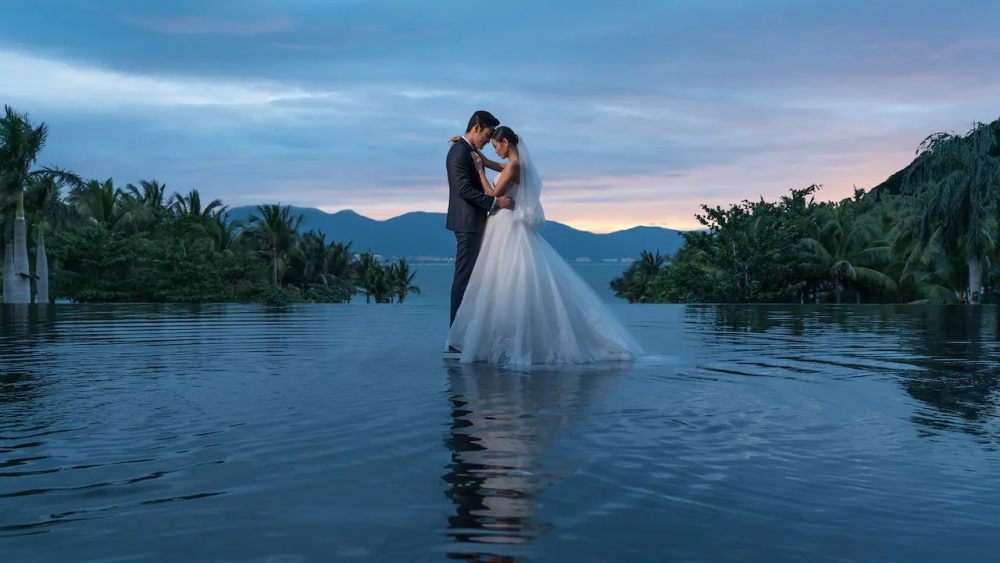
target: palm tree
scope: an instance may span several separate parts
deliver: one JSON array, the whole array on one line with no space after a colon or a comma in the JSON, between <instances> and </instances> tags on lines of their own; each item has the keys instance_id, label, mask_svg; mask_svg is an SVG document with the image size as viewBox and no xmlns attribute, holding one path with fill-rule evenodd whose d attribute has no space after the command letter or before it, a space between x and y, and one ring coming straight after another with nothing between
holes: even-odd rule
<instances>
[{"instance_id":1,"label":"palm tree","mask_svg":"<svg viewBox=\"0 0 1000 563\"><path fill-rule=\"evenodd\" d=\"M353 287L354 277L356 273L354 266L354 260L351 250L351 243L334 242L329 245L327 252L327 266L329 274L340 280L349 287Z\"/></svg>"},{"instance_id":2,"label":"palm tree","mask_svg":"<svg viewBox=\"0 0 1000 563\"><path fill-rule=\"evenodd\" d=\"M32 181L26 193L26 206L31 223L35 224L36 234L35 268L36 288L36 302L41 303L49 303L49 266L45 243L45 235L48 230L58 228L66 223L69 211L61 198L62 183L54 176L43 176Z\"/></svg>"},{"instance_id":3,"label":"palm tree","mask_svg":"<svg viewBox=\"0 0 1000 563\"><path fill-rule=\"evenodd\" d=\"M31 166L36 162L38 155L45 145L47 137L47 125L43 123L34 128L27 114L18 114L10 106L4 106L4 116L0 118L0 206L13 208L31 177L39 173L30 171Z\"/></svg>"},{"instance_id":4,"label":"palm tree","mask_svg":"<svg viewBox=\"0 0 1000 563\"><path fill-rule=\"evenodd\" d=\"M12 274L11 291L9 302L17 304L26 304L31 302L30 269L27 248L27 225L24 215L24 196L23 191L18 197L14 230L12 270L8 270Z\"/></svg>"},{"instance_id":5,"label":"palm tree","mask_svg":"<svg viewBox=\"0 0 1000 563\"><path fill-rule=\"evenodd\" d=\"M857 290L857 303L861 298L860 290L865 287L892 290L896 288L896 282L889 276L878 269L880 265L888 262L892 249L887 241L876 239L871 224L850 216L850 207L842 203L817 211L819 222L817 238L807 237L801 241L805 260L801 265L802 270L808 275L826 278L833 283L837 302L841 304L843 291L851 287Z\"/></svg>"},{"instance_id":6,"label":"palm tree","mask_svg":"<svg viewBox=\"0 0 1000 563\"><path fill-rule=\"evenodd\" d=\"M284 260L294 247L299 235L298 231L303 220L302 214L292 217L290 211L290 206L283 207L279 204L257 206L257 212L249 218L249 228L244 232L247 236L264 244L269 252L272 269L272 285L279 285L279 270L283 271Z\"/></svg>"},{"instance_id":7,"label":"palm tree","mask_svg":"<svg viewBox=\"0 0 1000 563\"><path fill-rule=\"evenodd\" d=\"M79 178L71 173L53 168L31 170L47 140L47 125L43 123L37 126L33 126L28 115L15 112L10 106L4 106L4 114L0 119L0 242L5 250L4 271L4 302L20 301L28 296L26 303L30 301L30 281L27 264L27 224L24 217L23 201L24 193L31 181L46 176L79 183ZM14 215L14 223L10 223L10 217Z\"/></svg>"},{"instance_id":8,"label":"palm tree","mask_svg":"<svg viewBox=\"0 0 1000 563\"><path fill-rule=\"evenodd\" d=\"M910 251L904 267L904 280L914 284L926 300L934 302L955 303L961 302L964 291L964 275L966 266L960 256L947 250L942 243L941 231L937 231L927 242L918 242Z\"/></svg>"},{"instance_id":9,"label":"palm tree","mask_svg":"<svg viewBox=\"0 0 1000 563\"><path fill-rule=\"evenodd\" d=\"M224 211L225 207L220 199L214 199L203 208L199 191L195 189L188 192L187 196L175 193L171 198L169 206L176 216L182 218L190 218L200 220L206 222L211 219L214 213Z\"/></svg>"},{"instance_id":10,"label":"palm tree","mask_svg":"<svg viewBox=\"0 0 1000 563\"><path fill-rule=\"evenodd\" d=\"M667 261L667 257L663 255L657 250L655 254L645 250L643 250L640 255L639 266L638 270L640 275L647 278L656 277Z\"/></svg>"},{"instance_id":11,"label":"palm tree","mask_svg":"<svg viewBox=\"0 0 1000 563\"><path fill-rule=\"evenodd\" d=\"M210 223L210 234L216 251L226 255L232 255L232 250L243 228L242 222L238 220L230 220L228 215L225 211L221 211L214 214Z\"/></svg>"},{"instance_id":12,"label":"palm tree","mask_svg":"<svg viewBox=\"0 0 1000 563\"><path fill-rule=\"evenodd\" d=\"M919 237L925 243L933 238L939 239L944 248L962 257L967 265L969 303L980 304L984 265L989 270L989 257L997 247L998 225L997 219L1000 195L1000 121L989 125L977 123L967 135L962 136L940 133L928 137L918 148L918 157L903 180L904 191L925 197L926 204L918 227Z\"/></svg>"},{"instance_id":13,"label":"palm tree","mask_svg":"<svg viewBox=\"0 0 1000 563\"><path fill-rule=\"evenodd\" d=\"M411 272L408 262L403 258L399 258L397 262L390 267L390 278L392 287L397 299L398 303L402 304L409 293L420 293L420 288L412 284L417 272Z\"/></svg>"},{"instance_id":14,"label":"palm tree","mask_svg":"<svg viewBox=\"0 0 1000 563\"><path fill-rule=\"evenodd\" d=\"M113 229L121 218L121 202L123 195L122 190L114 187L113 180L109 178L103 182L96 180L91 180L85 183L73 187L70 192L69 201L80 216L94 223L103 225Z\"/></svg>"},{"instance_id":15,"label":"palm tree","mask_svg":"<svg viewBox=\"0 0 1000 563\"><path fill-rule=\"evenodd\" d=\"M148 207L155 212L162 212L168 209L166 192L167 187L156 180L141 180L138 187L130 183L125 187L128 194Z\"/></svg>"},{"instance_id":16,"label":"palm tree","mask_svg":"<svg viewBox=\"0 0 1000 563\"><path fill-rule=\"evenodd\" d=\"M391 279L389 269L379 264L374 272L372 290L372 295L377 303L391 303L394 293Z\"/></svg>"},{"instance_id":17,"label":"palm tree","mask_svg":"<svg viewBox=\"0 0 1000 563\"><path fill-rule=\"evenodd\" d=\"M375 258L373 252L370 250L360 255L357 264L359 288L365 293L366 303L371 303L371 297L375 292L377 288L379 280L379 271L382 267Z\"/></svg>"},{"instance_id":18,"label":"palm tree","mask_svg":"<svg viewBox=\"0 0 1000 563\"><path fill-rule=\"evenodd\" d=\"M146 230L160 226L170 210L166 202L166 186L155 180L141 180L139 186L129 183L121 195L121 223L131 226L136 230Z\"/></svg>"},{"instance_id":19,"label":"palm tree","mask_svg":"<svg viewBox=\"0 0 1000 563\"><path fill-rule=\"evenodd\" d=\"M888 274L899 281L901 295L906 296L906 289L915 290L923 300L952 303L961 301L965 265L957 254L951 253L942 245L940 231L927 240L921 239L919 229L926 204L924 195L896 194L880 194L877 206L870 212L885 238L891 242L892 250Z\"/></svg>"},{"instance_id":20,"label":"palm tree","mask_svg":"<svg viewBox=\"0 0 1000 563\"><path fill-rule=\"evenodd\" d=\"M301 278L307 283L327 283L329 266L328 261L328 247L325 234L315 230L311 230L303 235L299 244L299 254L301 258Z\"/></svg>"},{"instance_id":21,"label":"palm tree","mask_svg":"<svg viewBox=\"0 0 1000 563\"><path fill-rule=\"evenodd\" d=\"M14 287L13 244L12 240L7 240L4 245L4 258L3 281L3 303L9 303L13 299Z\"/></svg>"},{"instance_id":22,"label":"palm tree","mask_svg":"<svg viewBox=\"0 0 1000 563\"><path fill-rule=\"evenodd\" d=\"M646 302L652 300L651 290L652 282L656 280L666 263L668 258L658 251L654 254L646 250L642 250L639 260L630 265L622 275L612 280L611 287L617 297L623 298L632 303Z\"/></svg>"}]
</instances>

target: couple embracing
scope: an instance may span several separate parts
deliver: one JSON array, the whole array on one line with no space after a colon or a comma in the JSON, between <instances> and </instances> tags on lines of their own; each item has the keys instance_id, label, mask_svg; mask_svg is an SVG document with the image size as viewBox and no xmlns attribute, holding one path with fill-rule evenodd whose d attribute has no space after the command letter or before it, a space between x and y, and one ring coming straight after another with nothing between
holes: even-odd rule
<instances>
[{"instance_id":1,"label":"couple embracing","mask_svg":"<svg viewBox=\"0 0 1000 563\"><path fill-rule=\"evenodd\" d=\"M509 365L572 364L630 360L643 351L603 300L548 243L539 232L546 222L540 200L542 183L523 139L485 110L473 113L464 135L453 139L446 163L450 195L446 227L455 233L457 243L455 275L451 295L451 325L447 340L448 352L464 362L484 362ZM492 161L479 152L490 142L501 162ZM487 177L486 167L498 173L494 182Z\"/></svg>"}]
</instances>

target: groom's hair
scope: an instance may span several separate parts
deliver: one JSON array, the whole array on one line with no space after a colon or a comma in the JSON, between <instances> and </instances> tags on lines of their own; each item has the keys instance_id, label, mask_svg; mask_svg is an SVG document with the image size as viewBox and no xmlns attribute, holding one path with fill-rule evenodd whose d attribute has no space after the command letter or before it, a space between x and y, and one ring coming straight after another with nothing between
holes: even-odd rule
<instances>
[{"instance_id":1,"label":"groom's hair","mask_svg":"<svg viewBox=\"0 0 1000 563\"><path fill-rule=\"evenodd\" d=\"M496 128L500 123L500 121L490 113L484 110L477 110L472 116L469 121L466 131L467 134L469 132L476 126Z\"/></svg>"}]
</instances>

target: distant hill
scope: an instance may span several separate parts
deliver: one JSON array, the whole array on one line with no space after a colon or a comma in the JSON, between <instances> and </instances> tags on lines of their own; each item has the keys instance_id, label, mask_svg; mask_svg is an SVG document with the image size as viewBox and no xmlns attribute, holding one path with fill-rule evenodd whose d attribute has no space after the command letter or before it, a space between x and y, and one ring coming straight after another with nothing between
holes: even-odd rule
<instances>
[{"instance_id":1,"label":"distant hill","mask_svg":"<svg viewBox=\"0 0 1000 563\"><path fill-rule=\"evenodd\" d=\"M303 231L315 229L325 233L329 241L352 241L353 249L359 252L370 249L378 255L435 258L449 258L455 255L455 236L445 229L445 213L413 212L383 221L374 220L349 210L329 214L319 209L292 207L293 214L303 214ZM638 227L607 234L599 234L578 230L558 222L548 221L543 232L547 241L568 260L587 258L594 261L617 259L637 258L643 249L671 255L682 246L683 240L678 231L656 227ZM245 206L230 209L230 217L245 220L254 212L255 207Z\"/></svg>"}]
</instances>

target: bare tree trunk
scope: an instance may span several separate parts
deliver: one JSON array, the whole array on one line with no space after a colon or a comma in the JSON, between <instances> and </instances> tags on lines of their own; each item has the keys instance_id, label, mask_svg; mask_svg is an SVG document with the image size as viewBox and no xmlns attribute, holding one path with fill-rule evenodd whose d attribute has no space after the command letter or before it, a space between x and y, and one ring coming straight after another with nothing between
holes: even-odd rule
<instances>
[{"instance_id":1,"label":"bare tree trunk","mask_svg":"<svg viewBox=\"0 0 1000 563\"><path fill-rule=\"evenodd\" d=\"M37 303L42 304L47 304L50 302L49 297L49 272L47 256L45 245L45 236L44 229L39 227L37 247L36 250L36 273L37 277L36 284Z\"/></svg>"},{"instance_id":2,"label":"bare tree trunk","mask_svg":"<svg viewBox=\"0 0 1000 563\"><path fill-rule=\"evenodd\" d=\"M27 248L27 223L23 217L15 218L13 258L13 290L11 302L25 304L30 303L31 299L30 269Z\"/></svg>"},{"instance_id":3,"label":"bare tree trunk","mask_svg":"<svg viewBox=\"0 0 1000 563\"><path fill-rule=\"evenodd\" d=\"M13 298L13 282L14 278L13 255L13 243L8 240L5 244L4 254L3 285L3 303L11 303Z\"/></svg>"},{"instance_id":4,"label":"bare tree trunk","mask_svg":"<svg viewBox=\"0 0 1000 563\"><path fill-rule=\"evenodd\" d=\"M272 277L273 285L278 286L278 254L277 249L278 248L274 247L272 256L273 262Z\"/></svg>"},{"instance_id":5,"label":"bare tree trunk","mask_svg":"<svg viewBox=\"0 0 1000 563\"><path fill-rule=\"evenodd\" d=\"M969 304L980 304L981 302L983 268L981 260L977 257L968 259L969 281Z\"/></svg>"}]
</instances>

